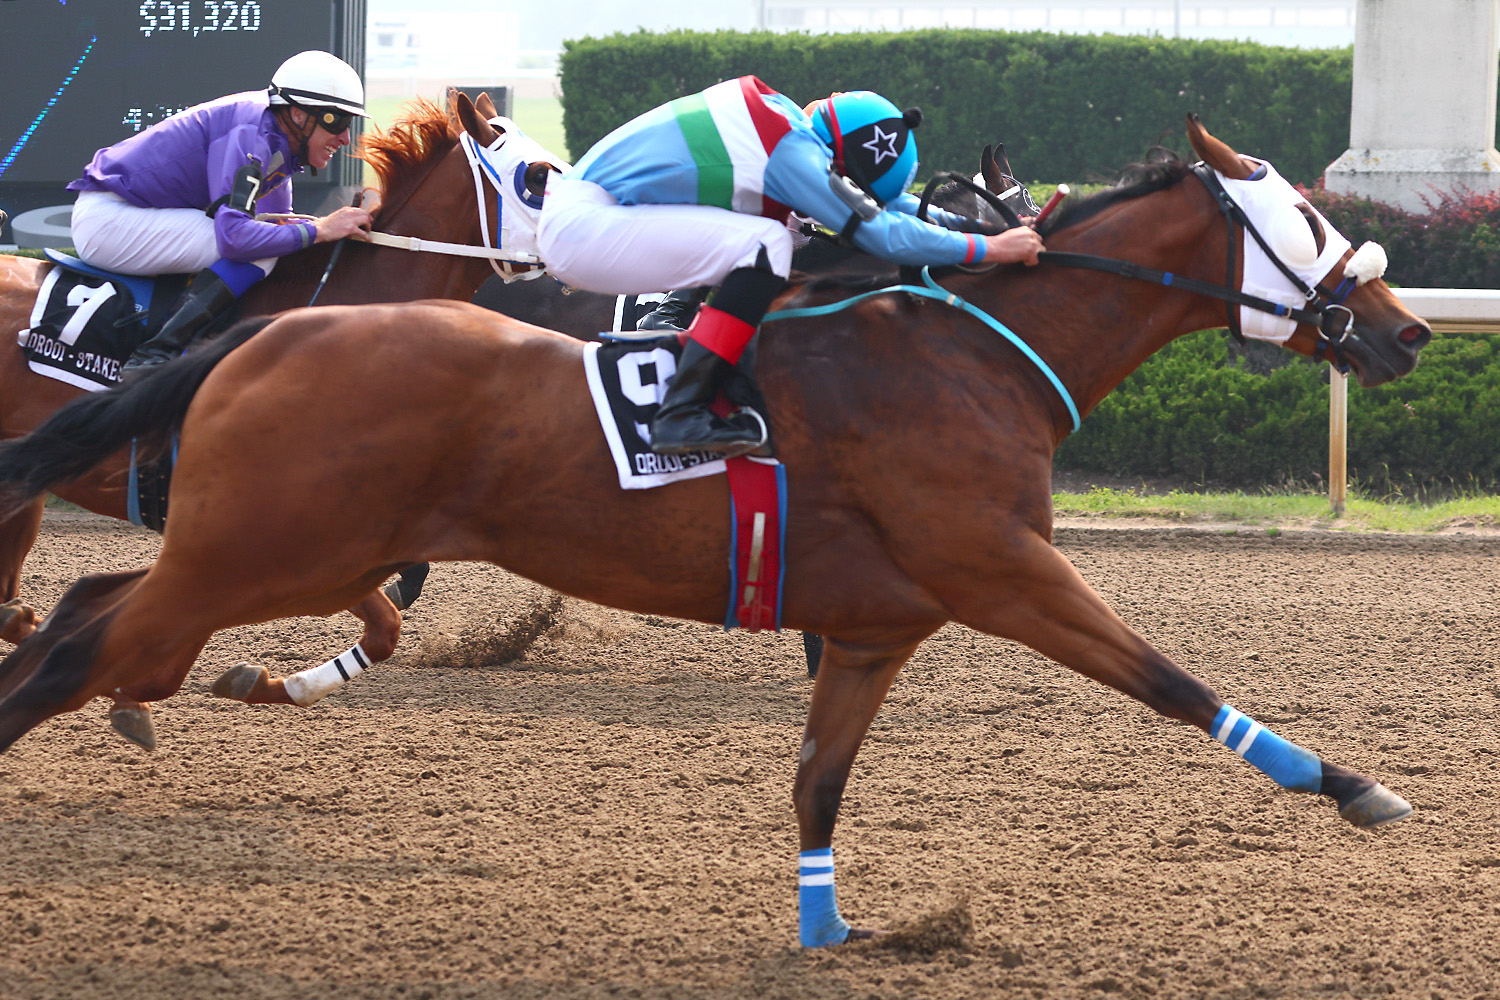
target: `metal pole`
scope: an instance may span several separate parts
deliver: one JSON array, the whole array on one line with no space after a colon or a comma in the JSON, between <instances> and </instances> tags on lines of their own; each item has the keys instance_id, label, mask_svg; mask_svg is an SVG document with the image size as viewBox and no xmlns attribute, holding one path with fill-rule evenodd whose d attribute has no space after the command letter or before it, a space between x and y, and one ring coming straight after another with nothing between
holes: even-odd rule
<instances>
[{"instance_id":1,"label":"metal pole","mask_svg":"<svg viewBox=\"0 0 1500 1000\"><path fill-rule=\"evenodd\" d=\"M1181 38L1181 0L1174 0L1174 38Z\"/></svg>"},{"instance_id":2,"label":"metal pole","mask_svg":"<svg viewBox=\"0 0 1500 1000\"><path fill-rule=\"evenodd\" d=\"M1347 483L1347 376L1330 366L1329 453L1329 498L1333 515L1341 518L1345 514Z\"/></svg>"}]
</instances>

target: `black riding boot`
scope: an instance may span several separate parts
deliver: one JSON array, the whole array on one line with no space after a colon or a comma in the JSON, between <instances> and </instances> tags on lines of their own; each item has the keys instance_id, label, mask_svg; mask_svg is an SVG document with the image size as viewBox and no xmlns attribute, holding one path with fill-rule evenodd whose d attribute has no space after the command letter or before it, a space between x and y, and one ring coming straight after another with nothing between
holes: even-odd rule
<instances>
[{"instance_id":1,"label":"black riding boot","mask_svg":"<svg viewBox=\"0 0 1500 1000\"><path fill-rule=\"evenodd\" d=\"M713 414L709 409L724 381L734 368L730 363L696 341L689 339L684 346L678 367L651 425L652 450L659 454L676 454L695 451L721 452L726 456L742 454L760 445L765 437L763 427L754 421L728 421Z\"/></svg>"},{"instance_id":2,"label":"black riding boot","mask_svg":"<svg viewBox=\"0 0 1500 1000\"><path fill-rule=\"evenodd\" d=\"M687 329L708 292L709 288L690 288L670 291L656 306L653 310L642 317L636 324L636 330L664 330L681 331Z\"/></svg>"},{"instance_id":3,"label":"black riding boot","mask_svg":"<svg viewBox=\"0 0 1500 1000\"><path fill-rule=\"evenodd\" d=\"M652 450L660 455L699 451L720 452L726 457L744 454L766 443L769 431L759 414L748 410L726 420L712 414L709 409L720 387L741 360L772 300L786 282L772 271L766 251L762 248L754 266L734 269L726 277L710 303L701 307L692 321L677 369L651 425Z\"/></svg>"},{"instance_id":4,"label":"black riding boot","mask_svg":"<svg viewBox=\"0 0 1500 1000\"><path fill-rule=\"evenodd\" d=\"M191 341L236 300L236 294L215 271L205 269L193 278L176 309L153 338L139 346L122 368L122 377L136 371L172 360L181 355Z\"/></svg>"}]
</instances>

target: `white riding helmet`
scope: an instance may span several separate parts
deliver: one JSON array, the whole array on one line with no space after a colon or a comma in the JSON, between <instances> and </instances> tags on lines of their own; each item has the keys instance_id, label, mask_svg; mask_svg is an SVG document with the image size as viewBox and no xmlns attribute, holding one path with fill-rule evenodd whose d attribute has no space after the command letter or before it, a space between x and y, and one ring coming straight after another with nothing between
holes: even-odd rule
<instances>
[{"instance_id":1,"label":"white riding helmet","mask_svg":"<svg viewBox=\"0 0 1500 1000\"><path fill-rule=\"evenodd\" d=\"M364 105L364 88L359 75L350 65L328 52L319 50L309 50L297 54L284 61L272 76L268 102L273 105L291 105L315 112L324 109L368 118Z\"/></svg>"}]
</instances>

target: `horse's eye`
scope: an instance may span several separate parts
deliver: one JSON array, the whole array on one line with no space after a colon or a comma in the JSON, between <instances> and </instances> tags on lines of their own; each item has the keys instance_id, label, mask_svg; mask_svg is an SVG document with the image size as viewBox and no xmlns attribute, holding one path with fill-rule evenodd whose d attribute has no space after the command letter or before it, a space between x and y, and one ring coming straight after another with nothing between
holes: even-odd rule
<instances>
[{"instance_id":1,"label":"horse's eye","mask_svg":"<svg viewBox=\"0 0 1500 1000\"><path fill-rule=\"evenodd\" d=\"M1305 218L1312 232L1317 253L1320 257L1326 245L1326 234L1319 218L1307 203L1299 202L1296 207Z\"/></svg>"}]
</instances>

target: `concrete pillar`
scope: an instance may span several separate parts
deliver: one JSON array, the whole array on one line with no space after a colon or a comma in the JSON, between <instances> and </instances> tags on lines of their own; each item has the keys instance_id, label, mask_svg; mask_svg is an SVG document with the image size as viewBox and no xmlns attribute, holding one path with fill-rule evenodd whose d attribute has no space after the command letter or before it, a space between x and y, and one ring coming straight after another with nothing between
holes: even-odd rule
<instances>
[{"instance_id":1,"label":"concrete pillar","mask_svg":"<svg viewBox=\"0 0 1500 1000\"><path fill-rule=\"evenodd\" d=\"M1350 148L1326 170L1326 186L1330 191L1367 197L1414 212L1427 211L1421 196L1434 200L1439 193L1500 192L1500 156L1495 147L1497 60L1500 56L1500 0L1359 0L1355 33Z\"/></svg>"}]
</instances>

